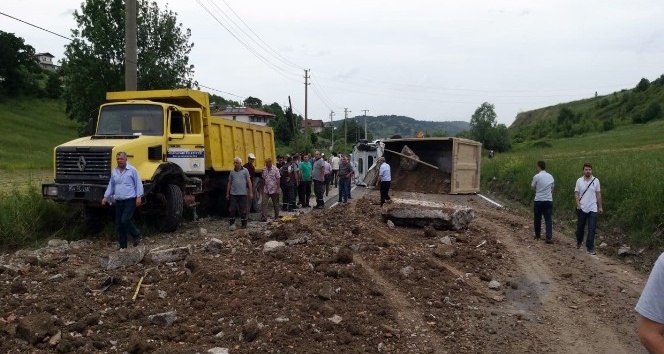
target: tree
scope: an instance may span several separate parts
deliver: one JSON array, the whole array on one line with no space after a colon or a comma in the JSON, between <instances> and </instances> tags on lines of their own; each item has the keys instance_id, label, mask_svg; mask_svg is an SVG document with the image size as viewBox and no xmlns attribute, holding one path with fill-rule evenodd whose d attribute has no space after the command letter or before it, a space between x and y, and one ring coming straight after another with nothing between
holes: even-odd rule
<instances>
[{"instance_id":1,"label":"tree","mask_svg":"<svg viewBox=\"0 0 664 354\"><path fill-rule=\"evenodd\" d=\"M646 91L649 87L650 86L650 82L648 79L644 78L642 78L639 82L635 88L634 92L642 92Z\"/></svg>"},{"instance_id":2,"label":"tree","mask_svg":"<svg viewBox=\"0 0 664 354\"><path fill-rule=\"evenodd\" d=\"M484 101L481 106L477 108L471 118L470 125L470 134L473 139L480 142L485 145L489 136L496 125L496 114L494 110L494 105Z\"/></svg>"},{"instance_id":3,"label":"tree","mask_svg":"<svg viewBox=\"0 0 664 354\"><path fill-rule=\"evenodd\" d=\"M119 91L124 89L124 52L125 44L124 15L124 2L120 0L87 0L73 14L79 28L72 30L72 40L66 47L61 69L64 77L64 95L68 117L84 123L90 118L95 118L98 107L104 100L106 91ZM193 65L189 65L189 54L193 46L189 41L191 33L189 29L184 30L177 22L176 13L169 10L160 11L156 2L145 0L137 0L138 88L142 90L151 89L167 89L192 86Z\"/></svg>"},{"instance_id":4,"label":"tree","mask_svg":"<svg viewBox=\"0 0 664 354\"><path fill-rule=\"evenodd\" d=\"M248 107L259 109L263 106L262 101L259 99L251 96L244 100L244 104L247 108Z\"/></svg>"},{"instance_id":5,"label":"tree","mask_svg":"<svg viewBox=\"0 0 664 354\"><path fill-rule=\"evenodd\" d=\"M0 97L5 96L16 96L22 94L33 94L40 89L37 82L38 73L42 71L35 60L34 56L35 52L32 46L25 44L24 39L11 33L0 31Z\"/></svg>"}]
</instances>

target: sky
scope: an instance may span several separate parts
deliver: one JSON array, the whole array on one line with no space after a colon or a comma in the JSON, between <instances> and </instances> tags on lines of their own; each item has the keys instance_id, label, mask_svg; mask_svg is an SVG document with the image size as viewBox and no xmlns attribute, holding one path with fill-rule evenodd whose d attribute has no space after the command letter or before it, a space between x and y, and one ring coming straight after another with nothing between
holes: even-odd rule
<instances>
[{"instance_id":1,"label":"sky","mask_svg":"<svg viewBox=\"0 0 664 354\"><path fill-rule=\"evenodd\" d=\"M249 96L258 97L266 104L276 102L285 107L290 96L295 112L305 115L305 68L310 70L307 118L329 121L332 110L334 120L342 119L346 108L349 116L403 115L430 121L468 120L483 102L494 104L498 122L510 126L519 112L633 88L643 78L654 80L664 73L664 3L660 0L547 0L458 1L412 0L343 0L329 1L281 0L156 0L160 7L175 11L184 28L190 28L194 45L190 58L195 67L194 77L205 91L239 101ZM67 37L76 26L72 13L79 8L82 0L22 0L1 2L1 12ZM23 38L39 52L49 52L61 61L68 40L0 15L0 29Z\"/></svg>"}]
</instances>

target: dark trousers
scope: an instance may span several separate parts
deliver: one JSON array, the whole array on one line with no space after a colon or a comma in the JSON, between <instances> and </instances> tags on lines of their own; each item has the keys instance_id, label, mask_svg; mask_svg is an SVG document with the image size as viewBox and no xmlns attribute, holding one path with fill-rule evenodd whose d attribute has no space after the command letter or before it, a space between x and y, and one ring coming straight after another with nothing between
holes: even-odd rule
<instances>
[{"instance_id":1,"label":"dark trousers","mask_svg":"<svg viewBox=\"0 0 664 354\"><path fill-rule=\"evenodd\" d=\"M242 226L247 226L247 213L248 209L247 204L247 195L230 195L229 206L229 223L234 224L236 216L239 214L241 221Z\"/></svg>"},{"instance_id":2,"label":"dark trousers","mask_svg":"<svg viewBox=\"0 0 664 354\"><path fill-rule=\"evenodd\" d=\"M350 178L340 178L338 181L339 190L338 193L338 201L341 202L347 202L348 198L350 195Z\"/></svg>"},{"instance_id":3,"label":"dark trousers","mask_svg":"<svg viewBox=\"0 0 664 354\"><path fill-rule=\"evenodd\" d=\"M545 231L546 239L550 240L552 237L552 215L553 201L534 201L534 225L535 237L539 238L541 234L541 222L542 216L544 216L545 224Z\"/></svg>"},{"instance_id":4,"label":"dark trousers","mask_svg":"<svg viewBox=\"0 0 664 354\"><path fill-rule=\"evenodd\" d=\"M132 219L136 206L136 199L134 198L123 200L116 200L115 206L116 216L116 223L119 236L119 242L120 248L127 248L127 234L131 235L134 241L138 240L141 236Z\"/></svg>"},{"instance_id":5,"label":"dark trousers","mask_svg":"<svg viewBox=\"0 0 664 354\"><path fill-rule=\"evenodd\" d=\"M391 200L390 196L388 194L391 185L391 181L381 181L380 186L380 205L382 206L386 201Z\"/></svg>"},{"instance_id":6,"label":"dark trousers","mask_svg":"<svg viewBox=\"0 0 664 354\"><path fill-rule=\"evenodd\" d=\"M311 181L301 181L299 187L298 186L299 192L299 200L300 204L304 207L310 207L309 202L311 194Z\"/></svg>"},{"instance_id":7,"label":"dark trousers","mask_svg":"<svg viewBox=\"0 0 664 354\"><path fill-rule=\"evenodd\" d=\"M325 182L323 181L314 180L314 191L316 198L316 207L324 207L324 201L323 196L325 188Z\"/></svg>"},{"instance_id":8,"label":"dark trousers","mask_svg":"<svg viewBox=\"0 0 664 354\"><path fill-rule=\"evenodd\" d=\"M597 212L590 212L586 213L581 209L577 209L577 225L576 232L577 244L582 244L584 237L584 231L586 223L588 224L588 231L586 241L586 247L588 251L594 251L594 242L597 219Z\"/></svg>"},{"instance_id":9,"label":"dark trousers","mask_svg":"<svg viewBox=\"0 0 664 354\"><path fill-rule=\"evenodd\" d=\"M334 184L335 187L339 186L338 185L338 181L339 179L338 174L339 170L332 170L332 177Z\"/></svg>"},{"instance_id":10,"label":"dark trousers","mask_svg":"<svg viewBox=\"0 0 664 354\"><path fill-rule=\"evenodd\" d=\"M324 178L325 178L324 187L325 185L325 195L328 196L329 194L330 185L332 181L332 173L328 174L326 174Z\"/></svg>"}]
</instances>

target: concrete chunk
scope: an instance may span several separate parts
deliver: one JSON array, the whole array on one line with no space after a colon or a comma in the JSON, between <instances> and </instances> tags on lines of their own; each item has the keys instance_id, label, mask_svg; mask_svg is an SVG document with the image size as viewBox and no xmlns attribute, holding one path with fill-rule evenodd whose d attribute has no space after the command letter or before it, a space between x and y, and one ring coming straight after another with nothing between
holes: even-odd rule
<instances>
[{"instance_id":1,"label":"concrete chunk","mask_svg":"<svg viewBox=\"0 0 664 354\"><path fill-rule=\"evenodd\" d=\"M170 262L174 262L182 260L193 253L193 248L190 244L186 246L161 250L154 250L150 252L150 258L153 263L161 264Z\"/></svg>"},{"instance_id":2,"label":"concrete chunk","mask_svg":"<svg viewBox=\"0 0 664 354\"><path fill-rule=\"evenodd\" d=\"M467 228L469 224L475 216L474 211L472 208L451 203L437 203L393 198L393 203L382 209L382 214L383 218L397 225L406 226L414 226L421 227L430 226L436 229L458 230Z\"/></svg>"},{"instance_id":3,"label":"concrete chunk","mask_svg":"<svg viewBox=\"0 0 664 354\"><path fill-rule=\"evenodd\" d=\"M140 263L143 259L145 255L145 247L137 247L139 248L124 249L101 257L100 262L102 268L109 270L116 269L121 267L130 266Z\"/></svg>"}]
</instances>

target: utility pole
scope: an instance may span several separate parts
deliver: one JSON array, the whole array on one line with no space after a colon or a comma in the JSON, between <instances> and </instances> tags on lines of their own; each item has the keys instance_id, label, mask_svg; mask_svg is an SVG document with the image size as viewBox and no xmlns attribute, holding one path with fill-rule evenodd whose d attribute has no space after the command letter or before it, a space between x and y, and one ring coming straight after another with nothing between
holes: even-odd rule
<instances>
[{"instance_id":1,"label":"utility pole","mask_svg":"<svg viewBox=\"0 0 664 354\"><path fill-rule=\"evenodd\" d=\"M348 113L352 112L347 109L349 108L344 108L344 145L347 145L347 123Z\"/></svg>"},{"instance_id":2,"label":"utility pole","mask_svg":"<svg viewBox=\"0 0 664 354\"><path fill-rule=\"evenodd\" d=\"M125 3L125 91L137 91L137 8L137 0L126 0Z\"/></svg>"},{"instance_id":3,"label":"utility pole","mask_svg":"<svg viewBox=\"0 0 664 354\"><path fill-rule=\"evenodd\" d=\"M364 113L364 132L365 130L364 138L365 140L368 139L367 128L367 118L366 118L368 110L362 110Z\"/></svg>"},{"instance_id":4,"label":"utility pole","mask_svg":"<svg viewBox=\"0 0 664 354\"><path fill-rule=\"evenodd\" d=\"M308 127L308 121L307 123L308 117L308 86L310 85L307 80L311 77L307 73L311 70L309 69L305 69L305 77L304 75L305 81L305 108L304 115L305 123L305 127Z\"/></svg>"},{"instance_id":5,"label":"utility pole","mask_svg":"<svg viewBox=\"0 0 664 354\"><path fill-rule=\"evenodd\" d=\"M331 138L331 145L330 150L333 150L334 146L334 132L333 119L333 115L336 113L333 111L331 111L330 114L331 127L332 131Z\"/></svg>"}]
</instances>

